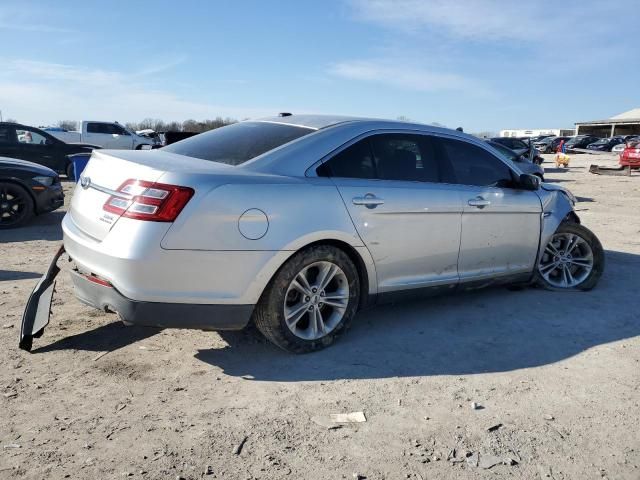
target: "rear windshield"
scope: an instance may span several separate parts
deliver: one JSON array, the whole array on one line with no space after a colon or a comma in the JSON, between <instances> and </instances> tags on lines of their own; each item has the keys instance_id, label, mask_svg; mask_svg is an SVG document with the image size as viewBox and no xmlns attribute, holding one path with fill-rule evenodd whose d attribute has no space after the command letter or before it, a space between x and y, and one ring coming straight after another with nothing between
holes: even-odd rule
<instances>
[{"instance_id":1,"label":"rear windshield","mask_svg":"<svg viewBox=\"0 0 640 480\"><path fill-rule=\"evenodd\" d=\"M163 148L163 150L178 154L231 165L239 165L273 149L313 132L313 129L296 126L263 122L241 122L235 124L212 130L175 143Z\"/></svg>"}]
</instances>

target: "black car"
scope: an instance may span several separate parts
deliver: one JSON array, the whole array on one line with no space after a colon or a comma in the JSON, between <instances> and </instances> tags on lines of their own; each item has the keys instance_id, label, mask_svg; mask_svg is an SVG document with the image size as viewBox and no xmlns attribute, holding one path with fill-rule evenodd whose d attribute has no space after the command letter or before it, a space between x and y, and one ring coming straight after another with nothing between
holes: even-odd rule
<instances>
[{"instance_id":1,"label":"black car","mask_svg":"<svg viewBox=\"0 0 640 480\"><path fill-rule=\"evenodd\" d=\"M576 149L585 149L590 144L600 140L600 138L595 136L589 135L577 135L579 136L572 137L565 143L566 151L572 151Z\"/></svg>"},{"instance_id":2,"label":"black car","mask_svg":"<svg viewBox=\"0 0 640 480\"><path fill-rule=\"evenodd\" d=\"M25 160L45 166L57 172L66 174L70 179L73 175L72 168L68 155L79 153L86 153L100 147L84 144L76 144L66 143L37 128L14 123L0 122L0 156Z\"/></svg>"},{"instance_id":3,"label":"black car","mask_svg":"<svg viewBox=\"0 0 640 480\"><path fill-rule=\"evenodd\" d=\"M64 204L64 195L58 174L49 168L23 160L0 157L0 229L6 229L21 226L35 215L53 211Z\"/></svg>"},{"instance_id":4,"label":"black car","mask_svg":"<svg viewBox=\"0 0 640 480\"><path fill-rule=\"evenodd\" d=\"M530 145L528 141L526 142L520 139L511 137L496 137L489 140L494 142L506 147L515 152L520 156L529 156L532 145ZM532 158L535 163L539 164L543 163L543 159L540 155L537 149L533 148L533 153Z\"/></svg>"},{"instance_id":5,"label":"black car","mask_svg":"<svg viewBox=\"0 0 640 480\"><path fill-rule=\"evenodd\" d=\"M544 169L538 164L533 162L526 156L520 155L514 151L506 147L500 143L494 142L490 140L485 141L494 148L501 154L516 164L521 170L524 173L535 175L539 177L544 182Z\"/></svg>"},{"instance_id":6,"label":"black car","mask_svg":"<svg viewBox=\"0 0 640 480\"><path fill-rule=\"evenodd\" d=\"M613 137L611 138L602 138L588 145L586 149L600 151L605 151L610 152L614 146L625 143L625 137Z\"/></svg>"}]
</instances>

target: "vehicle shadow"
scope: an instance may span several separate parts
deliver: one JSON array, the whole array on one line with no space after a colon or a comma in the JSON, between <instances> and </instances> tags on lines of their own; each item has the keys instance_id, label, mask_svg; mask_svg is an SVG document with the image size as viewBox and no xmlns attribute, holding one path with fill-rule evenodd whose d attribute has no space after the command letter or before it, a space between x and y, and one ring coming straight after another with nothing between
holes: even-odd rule
<instances>
[{"instance_id":1,"label":"vehicle shadow","mask_svg":"<svg viewBox=\"0 0 640 480\"><path fill-rule=\"evenodd\" d=\"M71 349L89 351L114 351L136 342L150 337L160 332L161 328L134 326L125 326L121 321L116 321L78 334L63 338L52 343L38 348L34 348L32 354Z\"/></svg>"},{"instance_id":2,"label":"vehicle shadow","mask_svg":"<svg viewBox=\"0 0 640 480\"><path fill-rule=\"evenodd\" d=\"M13 229L3 230L0 233L0 243L8 243L41 240L55 241L62 240L62 230L61 223L65 213L64 211L56 211L40 215L34 218L25 226Z\"/></svg>"},{"instance_id":3,"label":"vehicle shadow","mask_svg":"<svg viewBox=\"0 0 640 480\"><path fill-rule=\"evenodd\" d=\"M629 285L640 273L640 255L607 251L607 267L598 287L590 292L555 292L531 288L515 291L498 288L395 305L389 305L363 311L354 320L351 330L334 345L325 350L310 355L292 355L278 349L250 332L224 333L223 338L230 344L226 348L201 350L195 355L200 361L219 367L228 375L249 378L259 381L310 381L442 375L455 375L510 371L560 362L595 346L640 335L640 316L629 305L628 292L619 285Z\"/></svg>"},{"instance_id":4,"label":"vehicle shadow","mask_svg":"<svg viewBox=\"0 0 640 480\"><path fill-rule=\"evenodd\" d=\"M27 279L40 278L42 275L42 273L30 272L19 271L9 270L0 270L0 282L5 281L11 281Z\"/></svg>"}]
</instances>

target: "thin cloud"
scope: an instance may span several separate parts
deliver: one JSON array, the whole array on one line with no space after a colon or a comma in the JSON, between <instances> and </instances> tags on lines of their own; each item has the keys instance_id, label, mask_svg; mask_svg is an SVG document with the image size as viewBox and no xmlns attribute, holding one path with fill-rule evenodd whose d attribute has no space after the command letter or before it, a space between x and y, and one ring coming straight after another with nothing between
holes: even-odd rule
<instances>
[{"instance_id":1,"label":"thin cloud","mask_svg":"<svg viewBox=\"0 0 640 480\"><path fill-rule=\"evenodd\" d=\"M402 62L385 60L354 60L352 61L345 61L334 64L329 67L329 73L335 76L347 79L376 83L407 90L426 92L433 92L449 90L458 91L466 91L470 93L486 95L490 92L473 80L454 73L438 72L423 68L411 67Z\"/></svg>"},{"instance_id":2,"label":"thin cloud","mask_svg":"<svg viewBox=\"0 0 640 480\"><path fill-rule=\"evenodd\" d=\"M240 119L268 115L280 110L276 108L247 108L211 103L192 98L186 98L168 91L150 88L139 72L129 73L71 65L25 60L0 60L4 67L0 74L0 103L5 117L11 116L23 122L39 125L49 124L64 118L81 120L89 118L128 121L151 117L167 120L203 119L218 116L227 116Z\"/></svg>"},{"instance_id":3,"label":"thin cloud","mask_svg":"<svg viewBox=\"0 0 640 480\"><path fill-rule=\"evenodd\" d=\"M18 4L18 6L14 5L10 6L4 6L0 7L0 31L5 30L22 32L41 33L72 33L73 30L55 25L39 23L33 23L32 18L42 18L43 15L46 16L50 13L41 9L36 10L24 4Z\"/></svg>"}]
</instances>

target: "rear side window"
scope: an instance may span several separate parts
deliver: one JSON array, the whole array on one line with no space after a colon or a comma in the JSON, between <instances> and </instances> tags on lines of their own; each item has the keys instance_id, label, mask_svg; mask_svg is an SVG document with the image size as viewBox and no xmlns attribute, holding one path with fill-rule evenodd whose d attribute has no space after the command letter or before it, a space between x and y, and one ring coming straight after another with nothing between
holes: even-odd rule
<instances>
[{"instance_id":1,"label":"rear side window","mask_svg":"<svg viewBox=\"0 0 640 480\"><path fill-rule=\"evenodd\" d=\"M291 125L262 122L242 122L212 130L175 143L163 148L166 151L200 159L233 165L239 165L260 155L308 134L313 132L313 129Z\"/></svg>"},{"instance_id":2,"label":"rear side window","mask_svg":"<svg viewBox=\"0 0 640 480\"><path fill-rule=\"evenodd\" d=\"M439 166L429 137L417 135L395 134L384 134L371 137L371 143L375 158L378 178L385 180L435 182L439 182Z\"/></svg>"},{"instance_id":3,"label":"rear side window","mask_svg":"<svg viewBox=\"0 0 640 480\"><path fill-rule=\"evenodd\" d=\"M87 132L90 133L106 133L102 127L103 124L97 123L88 123L87 126Z\"/></svg>"},{"instance_id":4,"label":"rear side window","mask_svg":"<svg viewBox=\"0 0 640 480\"><path fill-rule=\"evenodd\" d=\"M107 123L92 122L87 124L87 132L90 133L110 134L125 135L129 134L121 127L115 124Z\"/></svg>"},{"instance_id":5,"label":"rear side window","mask_svg":"<svg viewBox=\"0 0 640 480\"><path fill-rule=\"evenodd\" d=\"M507 187L513 184L511 169L496 157L484 149L465 141L442 138L438 140L442 146L442 152L451 167L447 169L444 181L448 183L478 186L488 186Z\"/></svg>"},{"instance_id":6,"label":"rear side window","mask_svg":"<svg viewBox=\"0 0 640 480\"><path fill-rule=\"evenodd\" d=\"M438 182L440 178L439 165L429 137L420 135L398 134L380 134L363 139L340 152L317 169L318 176L326 176L344 178L379 179L384 180L432 182Z\"/></svg>"},{"instance_id":7,"label":"rear side window","mask_svg":"<svg viewBox=\"0 0 640 480\"><path fill-rule=\"evenodd\" d=\"M346 178L375 179L376 175L373 156L368 139L364 139L348 147L333 157L318 169L318 175L323 176Z\"/></svg>"},{"instance_id":8,"label":"rear side window","mask_svg":"<svg viewBox=\"0 0 640 480\"><path fill-rule=\"evenodd\" d=\"M6 126L0 126L0 144L15 143L15 135L13 129L13 128Z\"/></svg>"}]
</instances>

